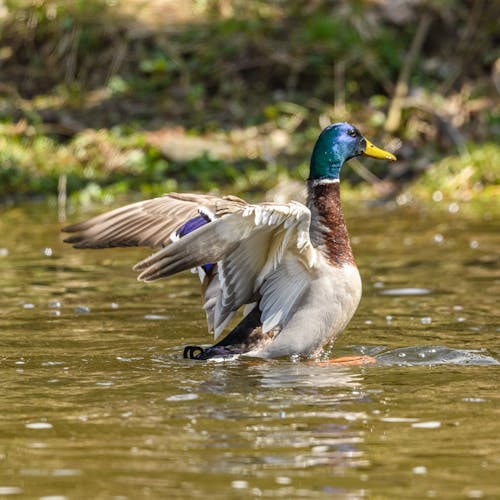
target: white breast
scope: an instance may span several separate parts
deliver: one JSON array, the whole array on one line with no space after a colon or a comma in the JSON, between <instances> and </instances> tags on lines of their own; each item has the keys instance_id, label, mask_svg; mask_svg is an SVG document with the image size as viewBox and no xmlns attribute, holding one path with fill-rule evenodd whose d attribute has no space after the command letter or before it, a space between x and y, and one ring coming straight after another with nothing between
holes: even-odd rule
<instances>
[{"instance_id":1,"label":"white breast","mask_svg":"<svg viewBox=\"0 0 500 500\"><path fill-rule=\"evenodd\" d=\"M323 258L318 264L307 291L297 306L296 311L272 343L260 350L251 351L246 355L268 358L298 354L313 354L343 331L352 317L359 303L362 288L360 276L357 267L348 264L338 268L331 267Z\"/></svg>"}]
</instances>

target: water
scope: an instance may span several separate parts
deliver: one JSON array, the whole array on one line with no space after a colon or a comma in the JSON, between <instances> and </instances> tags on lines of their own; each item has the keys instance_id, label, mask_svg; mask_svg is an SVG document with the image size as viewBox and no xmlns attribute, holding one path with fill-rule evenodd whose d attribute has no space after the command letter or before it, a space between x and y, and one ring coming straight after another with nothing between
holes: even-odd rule
<instances>
[{"instance_id":1,"label":"water","mask_svg":"<svg viewBox=\"0 0 500 500\"><path fill-rule=\"evenodd\" d=\"M348 209L348 221L364 283L364 298L349 328L319 362L240 360L205 363L181 359L183 345L209 343L195 277L187 273L175 279L147 285L136 281L130 266L148 253L142 250L77 251L61 244L55 210L38 205L4 210L0 218L0 343L0 498L59 499L218 498L272 497L276 498L500 498L500 424L498 288L498 234L495 219L485 210L481 218L469 219L408 209ZM378 363L361 366L343 366L325 363L329 358L362 354L374 356Z\"/></svg>"}]
</instances>

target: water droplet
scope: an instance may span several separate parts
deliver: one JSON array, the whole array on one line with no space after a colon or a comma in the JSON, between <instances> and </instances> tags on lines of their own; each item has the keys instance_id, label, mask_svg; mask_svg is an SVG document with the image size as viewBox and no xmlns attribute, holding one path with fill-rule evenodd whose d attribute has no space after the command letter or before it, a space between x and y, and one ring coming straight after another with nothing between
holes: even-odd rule
<instances>
[{"instance_id":1,"label":"water droplet","mask_svg":"<svg viewBox=\"0 0 500 500\"><path fill-rule=\"evenodd\" d=\"M398 352L398 357L402 358L406 357L406 353L402 352L400 352L399 354Z\"/></svg>"},{"instance_id":2,"label":"water droplet","mask_svg":"<svg viewBox=\"0 0 500 500\"><path fill-rule=\"evenodd\" d=\"M389 289L379 292L383 295L396 296L423 295L430 294L432 290L424 288L397 288L393 289Z\"/></svg>"},{"instance_id":3,"label":"water droplet","mask_svg":"<svg viewBox=\"0 0 500 500\"><path fill-rule=\"evenodd\" d=\"M74 308L74 312L78 314L85 314L90 313L91 310L90 307L86 306L78 306Z\"/></svg>"},{"instance_id":4,"label":"water droplet","mask_svg":"<svg viewBox=\"0 0 500 500\"><path fill-rule=\"evenodd\" d=\"M275 480L277 484L284 485L292 484L290 483L292 482L291 478L284 476L277 476Z\"/></svg>"},{"instance_id":5,"label":"water droplet","mask_svg":"<svg viewBox=\"0 0 500 500\"><path fill-rule=\"evenodd\" d=\"M165 399L167 401L187 401L194 400L198 398L198 395L193 393L189 393L185 394L181 394L170 396Z\"/></svg>"},{"instance_id":6,"label":"water droplet","mask_svg":"<svg viewBox=\"0 0 500 500\"><path fill-rule=\"evenodd\" d=\"M375 282L373 286L374 286L374 288L380 289L385 287L385 283L381 281L376 281L378 282Z\"/></svg>"},{"instance_id":7,"label":"water droplet","mask_svg":"<svg viewBox=\"0 0 500 500\"><path fill-rule=\"evenodd\" d=\"M325 445L316 445L318 446L314 446L311 448L311 452L314 454L321 454L326 453L329 449L329 447Z\"/></svg>"},{"instance_id":8,"label":"water droplet","mask_svg":"<svg viewBox=\"0 0 500 500\"><path fill-rule=\"evenodd\" d=\"M465 402L477 403L481 403L487 401L483 398L475 397L466 397L461 400Z\"/></svg>"},{"instance_id":9,"label":"water droplet","mask_svg":"<svg viewBox=\"0 0 500 500\"><path fill-rule=\"evenodd\" d=\"M423 352L419 352L418 355L419 358L423 358L422 359L426 357L426 354Z\"/></svg>"},{"instance_id":10,"label":"water droplet","mask_svg":"<svg viewBox=\"0 0 500 500\"><path fill-rule=\"evenodd\" d=\"M78 469L60 468L62 469L55 469L53 472L53 476L61 477L76 476L81 475L81 471Z\"/></svg>"},{"instance_id":11,"label":"water droplet","mask_svg":"<svg viewBox=\"0 0 500 500\"><path fill-rule=\"evenodd\" d=\"M483 496L483 491L481 490L468 490L466 494L468 498L482 498Z\"/></svg>"},{"instance_id":12,"label":"water droplet","mask_svg":"<svg viewBox=\"0 0 500 500\"><path fill-rule=\"evenodd\" d=\"M144 314L144 319L149 320L157 321L160 320L165 320L169 318L167 315L150 314L146 314L145 316Z\"/></svg>"},{"instance_id":13,"label":"water droplet","mask_svg":"<svg viewBox=\"0 0 500 500\"><path fill-rule=\"evenodd\" d=\"M442 201L443 197L443 195L441 191L437 190L432 195L432 197L433 201L438 202Z\"/></svg>"},{"instance_id":14,"label":"water droplet","mask_svg":"<svg viewBox=\"0 0 500 500\"><path fill-rule=\"evenodd\" d=\"M132 362L141 360L145 359L141 356L134 357L130 357L116 356L116 358L118 361L125 362Z\"/></svg>"},{"instance_id":15,"label":"water droplet","mask_svg":"<svg viewBox=\"0 0 500 500\"><path fill-rule=\"evenodd\" d=\"M36 430L45 429L49 429L53 428L53 425L47 422L33 422L25 425L26 428L31 429L38 429Z\"/></svg>"},{"instance_id":16,"label":"water droplet","mask_svg":"<svg viewBox=\"0 0 500 500\"><path fill-rule=\"evenodd\" d=\"M416 422L419 420L415 418L403 417L384 417L380 419L382 420L381 421L392 423L403 423Z\"/></svg>"},{"instance_id":17,"label":"water droplet","mask_svg":"<svg viewBox=\"0 0 500 500\"><path fill-rule=\"evenodd\" d=\"M118 309L119 307L120 306L116 303L111 303L110 306L111 309Z\"/></svg>"},{"instance_id":18,"label":"water droplet","mask_svg":"<svg viewBox=\"0 0 500 500\"><path fill-rule=\"evenodd\" d=\"M6 248L0 248L0 257L7 257L9 254L9 250Z\"/></svg>"},{"instance_id":19,"label":"water droplet","mask_svg":"<svg viewBox=\"0 0 500 500\"><path fill-rule=\"evenodd\" d=\"M434 235L433 239L435 243L440 244L444 241L444 236L442 234L438 233Z\"/></svg>"},{"instance_id":20,"label":"water droplet","mask_svg":"<svg viewBox=\"0 0 500 500\"><path fill-rule=\"evenodd\" d=\"M28 310L36 308L35 307L35 305L31 303L25 303L24 305L23 303L23 308Z\"/></svg>"},{"instance_id":21,"label":"water droplet","mask_svg":"<svg viewBox=\"0 0 500 500\"><path fill-rule=\"evenodd\" d=\"M426 474L427 472L427 468L424 466L417 466L413 468L412 471L415 474Z\"/></svg>"},{"instance_id":22,"label":"water droplet","mask_svg":"<svg viewBox=\"0 0 500 500\"><path fill-rule=\"evenodd\" d=\"M60 308L62 304L61 303L59 300L51 300L50 302L49 300L48 307L51 308Z\"/></svg>"},{"instance_id":23,"label":"water droplet","mask_svg":"<svg viewBox=\"0 0 500 500\"><path fill-rule=\"evenodd\" d=\"M427 422L417 422L412 424L412 427L417 428L427 429L431 429L440 428L441 426L441 422L437 421L429 421Z\"/></svg>"},{"instance_id":24,"label":"water droplet","mask_svg":"<svg viewBox=\"0 0 500 500\"><path fill-rule=\"evenodd\" d=\"M457 322L465 322L466 320L466 318L464 317L458 317L457 320Z\"/></svg>"},{"instance_id":25,"label":"water droplet","mask_svg":"<svg viewBox=\"0 0 500 500\"><path fill-rule=\"evenodd\" d=\"M454 202L452 203L450 203L448 207L448 211L451 213L457 213L460 209L460 207L458 203Z\"/></svg>"},{"instance_id":26,"label":"water droplet","mask_svg":"<svg viewBox=\"0 0 500 500\"><path fill-rule=\"evenodd\" d=\"M393 318L391 315L386 315L386 317L385 318L388 323L392 322Z\"/></svg>"},{"instance_id":27,"label":"water droplet","mask_svg":"<svg viewBox=\"0 0 500 500\"><path fill-rule=\"evenodd\" d=\"M48 447L49 446L45 443L41 442L34 442L27 445L27 447L34 449L43 449Z\"/></svg>"},{"instance_id":28,"label":"water droplet","mask_svg":"<svg viewBox=\"0 0 500 500\"><path fill-rule=\"evenodd\" d=\"M373 321L371 320L367 320L366 319L365 324L370 325L374 324L373 323Z\"/></svg>"},{"instance_id":29,"label":"water droplet","mask_svg":"<svg viewBox=\"0 0 500 500\"><path fill-rule=\"evenodd\" d=\"M235 489L244 489L248 488L248 482L244 480L235 480L231 482L231 487Z\"/></svg>"},{"instance_id":30,"label":"water droplet","mask_svg":"<svg viewBox=\"0 0 500 500\"><path fill-rule=\"evenodd\" d=\"M52 310L48 313L53 316L57 316L57 317L61 315L61 311L59 310Z\"/></svg>"},{"instance_id":31,"label":"water droplet","mask_svg":"<svg viewBox=\"0 0 500 500\"><path fill-rule=\"evenodd\" d=\"M411 199L407 194L401 194L396 198L396 202L399 206L403 206L407 204L408 204Z\"/></svg>"},{"instance_id":32,"label":"water droplet","mask_svg":"<svg viewBox=\"0 0 500 500\"><path fill-rule=\"evenodd\" d=\"M23 491L21 488L13 486L0 486L0 495L13 495L22 493Z\"/></svg>"},{"instance_id":33,"label":"water droplet","mask_svg":"<svg viewBox=\"0 0 500 500\"><path fill-rule=\"evenodd\" d=\"M51 257L53 255L53 251L52 248L48 247L44 247L42 251L42 254L47 257Z\"/></svg>"},{"instance_id":34,"label":"water droplet","mask_svg":"<svg viewBox=\"0 0 500 500\"><path fill-rule=\"evenodd\" d=\"M424 324L431 324L432 322L432 318L430 317L422 317L420 320L421 323Z\"/></svg>"},{"instance_id":35,"label":"water droplet","mask_svg":"<svg viewBox=\"0 0 500 500\"><path fill-rule=\"evenodd\" d=\"M478 246L480 246L478 241L474 240L472 240L469 245L470 245L471 250L472 249L476 249L480 247Z\"/></svg>"},{"instance_id":36,"label":"water droplet","mask_svg":"<svg viewBox=\"0 0 500 500\"><path fill-rule=\"evenodd\" d=\"M457 311L462 310L463 310L463 306L459 305L454 305L453 308L453 310Z\"/></svg>"}]
</instances>

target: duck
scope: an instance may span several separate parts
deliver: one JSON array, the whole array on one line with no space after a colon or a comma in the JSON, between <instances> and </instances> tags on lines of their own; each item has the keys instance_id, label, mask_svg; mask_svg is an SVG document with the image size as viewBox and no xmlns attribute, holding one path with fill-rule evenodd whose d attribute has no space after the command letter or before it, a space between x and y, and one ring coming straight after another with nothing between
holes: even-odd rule
<instances>
[{"instance_id":1,"label":"duck","mask_svg":"<svg viewBox=\"0 0 500 500\"><path fill-rule=\"evenodd\" d=\"M165 278L185 270L195 270L201 280L201 294L209 332L213 333L216 343L209 347L191 345L184 348L183 357L198 360L232 357L241 355L259 358L304 357L309 359L316 356L344 330L353 316L361 299L362 283L353 255L340 198L340 175L343 165L353 157L364 156L382 160L396 161L394 154L377 147L367 140L355 126L342 122L329 125L320 134L312 151L305 204L294 201L286 203L249 203L234 195L220 196L212 194L172 193L127 205L64 228L64 232L72 234L63 241L79 249L140 246L155 249L154 253L135 265L139 281L150 282ZM232 328L227 328L238 310L243 310L242 319ZM228 333L219 340L221 334L229 329Z\"/></svg>"}]
</instances>

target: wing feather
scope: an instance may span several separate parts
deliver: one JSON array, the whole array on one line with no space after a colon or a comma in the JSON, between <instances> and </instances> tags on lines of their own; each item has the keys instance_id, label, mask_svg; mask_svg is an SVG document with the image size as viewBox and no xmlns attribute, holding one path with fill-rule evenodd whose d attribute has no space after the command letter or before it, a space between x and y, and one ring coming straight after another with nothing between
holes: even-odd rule
<instances>
[{"instance_id":1,"label":"wing feather","mask_svg":"<svg viewBox=\"0 0 500 500\"><path fill-rule=\"evenodd\" d=\"M197 267L210 263L217 264L205 283L203 294L208 326L216 337L223 331L234 314L241 306L259 302L264 332L285 325L309 285L317 254L309 238L311 212L303 205L296 202L285 204L267 203L250 205L237 197L172 193L158 198L128 205L74 225L66 227L64 231L74 234L65 240L78 248L98 248L122 246L146 246L160 249L133 267L140 272L138 280L150 281L169 276L183 270ZM172 242L171 235L181 226L201 213L208 215L210 222Z\"/></svg>"},{"instance_id":2,"label":"wing feather","mask_svg":"<svg viewBox=\"0 0 500 500\"><path fill-rule=\"evenodd\" d=\"M138 280L150 281L169 276L183 270L212 262L217 263L220 286L215 304L212 295L210 305L213 316L214 333L216 337L222 332L238 308L261 297L262 320L266 331L287 322L295 305L309 285L311 269L315 266L317 255L309 239L310 210L298 203L292 202L288 204L272 204L248 205L239 210L225 215L205 225L152 255L136 265L135 269L141 271Z\"/></svg>"},{"instance_id":3,"label":"wing feather","mask_svg":"<svg viewBox=\"0 0 500 500\"><path fill-rule=\"evenodd\" d=\"M280 325L286 324L300 299L306 290L310 282L310 271L293 252L286 254L280 266L266 278L260 290L262 297L260 304L261 314L261 319L263 323L263 331L267 332Z\"/></svg>"},{"instance_id":4,"label":"wing feather","mask_svg":"<svg viewBox=\"0 0 500 500\"><path fill-rule=\"evenodd\" d=\"M69 237L65 241L72 244L77 248L97 248L131 246L143 246L157 248L170 244L170 234L181 225L198 214L201 209L211 213L216 217L227 214L246 206L246 202L234 196L220 197L209 195L185 194L171 193L160 197L128 205L100 215L83 222L66 227L62 231L75 234Z\"/></svg>"}]
</instances>

